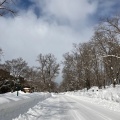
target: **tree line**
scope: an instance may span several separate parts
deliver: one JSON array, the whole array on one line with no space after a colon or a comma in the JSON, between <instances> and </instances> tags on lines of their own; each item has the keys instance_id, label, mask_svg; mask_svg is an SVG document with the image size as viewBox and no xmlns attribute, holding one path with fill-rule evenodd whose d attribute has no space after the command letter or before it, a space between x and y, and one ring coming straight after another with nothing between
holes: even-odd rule
<instances>
[{"instance_id":1,"label":"tree line","mask_svg":"<svg viewBox=\"0 0 120 120\"><path fill-rule=\"evenodd\" d=\"M9 88L9 85L10 83L16 85L18 79L20 80L20 77L24 79L24 83L25 83L24 87L27 87L34 88L34 91L50 91L48 92L56 91L57 87L57 83L54 82L55 79L59 73L59 65L56 61L56 59L53 54L48 54L44 55L40 54L39 56L38 54L37 60L39 64L39 66L33 67L28 66L28 63L20 57L20 58L5 61L5 63L4 64L0 64L0 68L5 71L10 73L10 76L9 74L7 78L5 73L5 76L1 70L0 73L0 89L5 89ZM8 84L6 84L7 81L11 81L13 82L8 82ZM13 89L9 89L12 90L13 92ZM12 79L11 77L12 75ZM22 81L18 81L20 82Z\"/></svg>"},{"instance_id":2,"label":"tree line","mask_svg":"<svg viewBox=\"0 0 120 120\"><path fill-rule=\"evenodd\" d=\"M100 88L103 86L109 85L113 84L115 86L116 82L118 85L120 82L120 34L120 16L115 16L113 17L104 19L95 29L94 31L94 35L92 37L88 42L84 43L77 44L73 44L73 48L72 52L65 53L63 56L64 57L63 66L64 66L62 71L63 75L63 80L61 84L60 88L62 91L75 90L86 88L88 89L93 86L97 86Z\"/></svg>"}]
</instances>

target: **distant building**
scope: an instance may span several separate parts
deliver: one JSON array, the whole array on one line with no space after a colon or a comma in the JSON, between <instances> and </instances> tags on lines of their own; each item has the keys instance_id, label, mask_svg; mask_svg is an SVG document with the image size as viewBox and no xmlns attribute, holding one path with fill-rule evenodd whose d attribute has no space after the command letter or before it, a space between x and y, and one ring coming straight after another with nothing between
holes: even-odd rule
<instances>
[{"instance_id":1,"label":"distant building","mask_svg":"<svg viewBox=\"0 0 120 120\"><path fill-rule=\"evenodd\" d=\"M23 88L25 93L30 93L31 92L31 88L26 88L28 87L24 88Z\"/></svg>"}]
</instances>

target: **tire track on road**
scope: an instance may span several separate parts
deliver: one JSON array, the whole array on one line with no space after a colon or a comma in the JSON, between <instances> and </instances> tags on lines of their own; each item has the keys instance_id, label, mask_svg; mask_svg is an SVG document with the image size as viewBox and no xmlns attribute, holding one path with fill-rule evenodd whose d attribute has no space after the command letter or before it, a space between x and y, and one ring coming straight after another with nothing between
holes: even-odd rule
<instances>
[{"instance_id":1,"label":"tire track on road","mask_svg":"<svg viewBox=\"0 0 120 120\"><path fill-rule=\"evenodd\" d=\"M77 114L78 116L78 113L81 114L81 117L82 115L85 120L87 119L88 120L92 119L90 120L97 120L95 119L100 120L98 119L103 120L114 120L98 112L93 109L92 109L89 107L80 103L81 102L76 100L76 99L66 96L68 97L64 97L69 101L71 100L75 102L76 102L79 109L79 113L78 111Z\"/></svg>"}]
</instances>

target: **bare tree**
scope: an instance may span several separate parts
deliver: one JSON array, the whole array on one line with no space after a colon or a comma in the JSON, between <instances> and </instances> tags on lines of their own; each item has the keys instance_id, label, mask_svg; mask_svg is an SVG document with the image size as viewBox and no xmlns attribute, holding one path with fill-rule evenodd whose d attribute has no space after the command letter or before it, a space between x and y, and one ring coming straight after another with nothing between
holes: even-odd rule
<instances>
[{"instance_id":1,"label":"bare tree","mask_svg":"<svg viewBox=\"0 0 120 120\"><path fill-rule=\"evenodd\" d=\"M118 80L115 80L119 83L118 77L119 75L120 66L119 65L119 59L118 59L120 56L120 44L119 40L120 30L119 32L120 28L120 19L119 15L117 18L116 16L114 17L105 19L98 27L95 31L95 34L93 40L94 38L95 45L99 48L98 52L99 50L99 56L100 54L101 58L103 57L104 68L105 72L106 76L105 74L107 80L106 81L108 85L113 83L115 78L116 79Z\"/></svg>"},{"instance_id":2,"label":"bare tree","mask_svg":"<svg viewBox=\"0 0 120 120\"><path fill-rule=\"evenodd\" d=\"M25 78L30 81L37 81L39 78L38 72L37 68L33 67L27 67L26 74Z\"/></svg>"},{"instance_id":3,"label":"bare tree","mask_svg":"<svg viewBox=\"0 0 120 120\"><path fill-rule=\"evenodd\" d=\"M0 61L1 63L1 58L3 54L3 51L0 47Z\"/></svg>"},{"instance_id":4,"label":"bare tree","mask_svg":"<svg viewBox=\"0 0 120 120\"><path fill-rule=\"evenodd\" d=\"M65 84L63 84L65 89L66 90L68 90L66 91L71 90L77 89L76 88L76 84L75 86L76 82L76 79L77 81L76 76L76 65L73 54L67 53L63 55L64 59L64 61L62 62L64 66L62 71L63 75L63 82L61 82Z\"/></svg>"},{"instance_id":5,"label":"bare tree","mask_svg":"<svg viewBox=\"0 0 120 120\"><path fill-rule=\"evenodd\" d=\"M26 71L28 67L26 61L25 62L22 58L19 58L15 59L10 60L12 61L9 60L5 61L5 69L11 73L11 75L13 75L15 77L22 76L23 78L26 74Z\"/></svg>"},{"instance_id":6,"label":"bare tree","mask_svg":"<svg viewBox=\"0 0 120 120\"><path fill-rule=\"evenodd\" d=\"M115 15L117 16L111 16L113 17L106 18L101 21L101 24L99 24L99 28L103 30L101 31L105 31L105 33L109 33L120 34L120 15Z\"/></svg>"},{"instance_id":7,"label":"bare tree","mask_svg":"<svg viewBox=\"0 0 120 120\"><path fill-rule=\"evenodd\" d=\"M13 9L13 4L15 4L13 0L0 0L0 16L5 16L7 14L15 15L16 13L15 9Z\"/></svg>"},{"instance_id":8,"label":"bare tree","mask_svg":"<svg viewBox=\"0 0 120 120\"><path fill-rule=\"evenodd\" d=\"M45 89L51 88L52 83L59 73L59 64L57 64L56 59L54 56L55 55L49 54L44 55L40 54L40 56L39 54L37 60L39 63L39 68L38 66L40 76L40 80L42 80L45 86L44 85Z\"/></svg>"}]
</instances>

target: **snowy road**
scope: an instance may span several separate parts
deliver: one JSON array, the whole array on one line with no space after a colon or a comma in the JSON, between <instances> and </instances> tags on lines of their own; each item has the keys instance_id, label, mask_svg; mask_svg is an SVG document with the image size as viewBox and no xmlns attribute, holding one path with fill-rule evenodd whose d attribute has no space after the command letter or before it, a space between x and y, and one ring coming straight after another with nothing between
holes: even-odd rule
<instances>
[{"instance_id":1,"label":"snowy road","mask_svg":"<svg viewBox=\"0 0 120 120\"><path fill-rule=\"evenodd\" d=\"M80 98L65 95L61 95L57 94L59 95L54 95L51 97L43 101L38 103L37 105L32 108L30 108L28 112L24 114L19 116L18 118L14 119L15 120L120 120L120 112L116 112L103 107L96 104L93 104L89 102L85 102L85 101L78 99Z\"/></svg>"}]
</instances>

